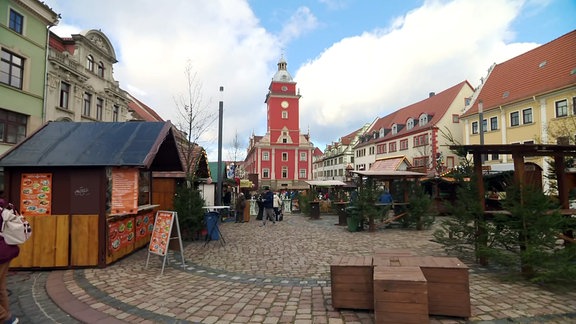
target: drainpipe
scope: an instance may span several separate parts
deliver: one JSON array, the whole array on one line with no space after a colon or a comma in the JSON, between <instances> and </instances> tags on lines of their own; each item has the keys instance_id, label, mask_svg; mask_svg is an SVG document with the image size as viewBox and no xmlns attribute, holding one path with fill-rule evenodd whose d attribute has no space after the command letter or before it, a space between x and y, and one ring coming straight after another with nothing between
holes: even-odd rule
<instances>
[{"instance_id":1,"label":"drainpipe","mask_svg":"<svg viewBox=\"0 0 576 324\"><path fill-rule=\"evenodd\" d=\"M50 32L50 28L56 25L50 24L47 29L47 35L46 33L47 39L46 38L45 57L45 67L44 71L45 77L44 91L43 100L42 114L41 119L42 119L42 123L43 125L46 121L47 102L48 82L48 64L49 48Z\"/></svg>"}]
</instances>

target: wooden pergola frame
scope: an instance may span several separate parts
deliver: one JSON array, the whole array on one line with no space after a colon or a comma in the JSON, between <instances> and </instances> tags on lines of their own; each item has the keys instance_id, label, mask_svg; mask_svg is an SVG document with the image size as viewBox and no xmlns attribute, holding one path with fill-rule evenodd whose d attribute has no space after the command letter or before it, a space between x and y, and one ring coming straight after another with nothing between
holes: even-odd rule
<instances>
[{"instance_id":1,"label":"wooden pergola frame","mask_svg":"<svg viewBox=\"0 0 576 324\"><path fill-rule=\"evenodd\" d=\"M482 157L483 154L508 154L512 155L514 166L514 182L522 187L525 183L524 174L525 176L525 157L545 156L549 156L553 157L558 189L558 196L562 209L568 209L569 205L567 179L565 169L565 157L570 156L576 156L576 145L536 144L495 144L491 145L451 145L449 149L473 155L474 171L478 181L479 197L483 210L485 207L485 193L483 180Z\"/></svg>"}]
</instances>

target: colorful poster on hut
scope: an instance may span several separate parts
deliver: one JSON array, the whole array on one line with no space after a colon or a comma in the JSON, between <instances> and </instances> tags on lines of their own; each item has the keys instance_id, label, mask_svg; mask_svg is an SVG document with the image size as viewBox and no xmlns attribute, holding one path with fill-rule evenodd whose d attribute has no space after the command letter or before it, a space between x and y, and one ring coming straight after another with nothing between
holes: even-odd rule
<instances>
[{"instance_id":1,"label":"colorful poster on hut","mask_svg":"<svg viewBox=\"0 0 576 324\"><path fill-rule=\"evenodd\" d=\"M158 211L156 215L156 220L155 220L150 243L149 248L149 252L163 256L166 255L168 245L172 228L175 212L163 211Z\"/></svg>"},{"instance_id":2,"label":"colorful poster on hut","mask_svg":"<svg viewBox=\"0 0 576 324\"><path fill-rule=\"evenodd\" d=\"M21 197L20 201L21 203L19 210L24 216L39 215L47 215L51 214L51 208L52 178L52 174L48 173L27 173L21 175Z\"/></svg>"},{"instance_id":3,"label":"colorful poster on hut","mask_svg":"<svg viewBox=\"0 0 576 324\"><path fill-rule=\"evenodd\" d=\"M136 214L138 206L138 169L112 168L112 193L111 206L112 204L111 213L114 214Z\"/></svg>"},{"instance_id":4,"label":"colorful poster on hut","mask_svg":"<svg viewBox=\"0 0 576 324\"><path fill-rule=\"evenodd\" d=\"M128 218L111 222L108 224L109 230L109 244L112 251L116 251L125 247L129 246L133 243L135 238L134 217Z\"/></svg>"},{"instance_id":5,"label":"colorful poster on hut","mask_svg":"<svg viewBox=\"0 0 576 324\"><path fill-rule=\"evenodd\" d=\"M153 217L153 212L148 213L136 216L135 221L135 232L137 242L140 239L145 237L151 233L152 233L153 225L152 221Z\"/></svg>"}]
</instances>

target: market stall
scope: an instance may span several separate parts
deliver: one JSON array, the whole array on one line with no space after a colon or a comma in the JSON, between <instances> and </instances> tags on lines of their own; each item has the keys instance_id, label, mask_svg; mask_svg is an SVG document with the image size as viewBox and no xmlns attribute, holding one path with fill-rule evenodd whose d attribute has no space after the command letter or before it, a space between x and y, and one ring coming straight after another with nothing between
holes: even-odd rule
<instances>
[{"instance_id":1,"label":"market stall","mask_svg":"<svg viewBox=\"0 0 576 324\"><path fill-rule=\"evenodd\" d=\"M36 268L105 266L148 244L154 221L156 206L152 200L154 190L151 179L153 171L183 171L172 126L169 122L141 122L119 123L88 122L84 123L66 122L50 122L0 157L0 167L4 167L4 199L13 202L33 226L33 235L21 248L20 256L11 262L12 268Z\"/></svg>"}]
</instances>

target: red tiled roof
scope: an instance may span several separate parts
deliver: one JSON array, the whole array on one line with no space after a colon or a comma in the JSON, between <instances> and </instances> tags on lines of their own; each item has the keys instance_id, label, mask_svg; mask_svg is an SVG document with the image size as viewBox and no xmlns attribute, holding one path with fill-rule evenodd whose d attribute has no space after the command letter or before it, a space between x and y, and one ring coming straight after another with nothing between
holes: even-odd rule
<instances>
[{"instance_id":1,"label":"red tiled roof","mask_svg":"<svg viewBox=\"0 0 576 324\"><path fill-rule=\"evenodd\" d=\"M502 63L495 65L493 69L488 76L477 97L476 101L470 109L461 116L468 116L478 113L478 101L482 99L484 111L495 109L500 106L562 89L576 84L576 30L575 30L552 41Z\"/></svg>"},{"instance_id":2,"label":"red tiled roof","mask_svg":"<svg viewBox=\"0 0 576 324\"><path fill-rule=\"evenodd\" d=\"M362 129L363 128L359 128L351 133L341 137L340 141L342 145L350 145L351 143L357 135Z\"/></svg>"},{"instance_id":3,"label":"red tiled roof","mask_svg":"<svg viewBox=\"0 0 576 324\"><path fill-rule=\"evenodd\" d=\"M143 120L148 121L163 121L163 119L151 108L140 101L130 94L128 92L128 96L130 100L127 107L131 110Z\"/></svg>"},{"instance_id":4,"label":"red tiled roof","mask_svg":"<svg viewBox=\"0 0 576 324\"><path fill-rule=\"evenodd\" d=\"M467 81L463 81L439 93L413 104L400 109L384 117L378 119L366 133L370 134L374 132L379 132L380 128L391 129L393 124L401 125L405 125L410 116L416 120L413 128L409 130L404 127L396 134L392 136L390 133L385 136L359 144L358 147L390 139L396 137L402 137L408 134L421 131L437 124L446 113L464 86L465 87L473 88ZM429 119L427 124L422 126L418 125L419 116L424 113L429 114ZM464 107L464 101L461 106Z\"/></svg>"}]
</instances>

